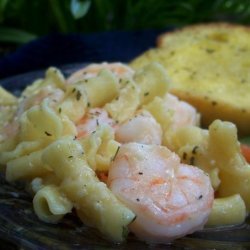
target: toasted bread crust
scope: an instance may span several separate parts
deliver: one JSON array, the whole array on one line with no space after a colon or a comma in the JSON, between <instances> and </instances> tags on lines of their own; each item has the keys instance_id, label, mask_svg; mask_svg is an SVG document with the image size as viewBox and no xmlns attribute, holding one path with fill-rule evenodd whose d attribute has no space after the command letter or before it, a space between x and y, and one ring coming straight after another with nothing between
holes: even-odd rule
<instances>
[{"instance_id":1,"label":"toasted bread crust","mask_svg":"<svg viewBox=\"0 0 250 250\"><path fill-rule=\"evenodd\" d=\"M220 23L216 23L198 24L182 27L184 28L179 28L170 32L166 32L162 34L157 37L156 42L157 47L166 47L168 44L168 40L172 38L173 37L182 36L186 34L190 34L200 32L204 32L205 30L205 34L208 33L215 31L220 32L224 31L225 32L230 32L232 29L237 30L241 32L250 32L250 26L244 26L239 24L235 24L231 23L222 22Z\"/></svg>"},{"instance_id":2,"label":"toasted bread crust","mask_svg":"<svg viewBox=\"0 0 250 250\"><path fill-rule=\"evenodd\" d=\"M132 61L131 66L135 68L139 68L152 61L156 61L164 65L173 83L171 87L170 92L176 95L180 98L194 105L202 114L201 124L206 127L215 119L220 119L234 122L238 126L239 135L243 136L250 135L250 35L250 27L240 25L224 23L213 23L211 24L205 24L189 26L172 32L160 35L157 40L158 47L147 51Z\"/></svg>"}]
</instances>

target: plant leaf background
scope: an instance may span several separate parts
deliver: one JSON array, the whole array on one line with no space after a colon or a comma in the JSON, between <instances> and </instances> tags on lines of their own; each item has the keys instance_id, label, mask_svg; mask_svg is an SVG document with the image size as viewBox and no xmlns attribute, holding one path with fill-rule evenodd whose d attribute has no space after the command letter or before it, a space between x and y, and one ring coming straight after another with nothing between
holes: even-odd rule
<instances>
[{"instance_id":1,"label":"plant leaf background","mask_svg":"<svg viewBox=\"0 0 250 250\"><path fill-rule=\"evenodd\" d=\"M222 21L227 21L245 24L249 24L250 20L250 7L249 0L213 0L209 1L195 0L183 1L185 0L177 0L173 1L167 0L72 0L35 0L31 1L23 0L0 0L0 43L23 44L41 36L55 32L70 33L74 32L81 33L87 33L100 31L121 30L129 31L130 30L159 29L171 26L177 27L189 24Z\"/></svg>"}]
</instances>

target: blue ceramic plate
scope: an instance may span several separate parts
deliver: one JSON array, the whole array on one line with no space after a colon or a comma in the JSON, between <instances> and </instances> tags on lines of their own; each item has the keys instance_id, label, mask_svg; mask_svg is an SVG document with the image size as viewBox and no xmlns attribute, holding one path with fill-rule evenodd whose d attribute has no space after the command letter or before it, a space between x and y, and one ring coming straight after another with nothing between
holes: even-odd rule
<instances>
[{"instance_id":1,"label":"blue ceramic plate","mask_svg":"<svg viewBox=\"0 0 250 250\"><path fill-rule=\"evenodd\" d=\"M33 211L31 198L22 188L22 184L18 182L15 186L11 186L4 181L4 176L0 173L0 249L66 249L94 249L98 250L115 249L175 249L216 249L220 250L241 249L250 249L250 217L244 224L236 226L216 228L208 228L183 238L179 239L168 245L149 245L136 239L131 233L125 243L119 245L113 244L106 240L94 229L84 226L74 214L67 215L59 224L53 225L44 223L38 220ZM0 84L17 95L25 86L29 84L35 79L44 75L44 71L37 71L0 80ZM82 67L85 64L77 64L60 67L66 76L78 68Z\"/></svg>"}]
</instances>

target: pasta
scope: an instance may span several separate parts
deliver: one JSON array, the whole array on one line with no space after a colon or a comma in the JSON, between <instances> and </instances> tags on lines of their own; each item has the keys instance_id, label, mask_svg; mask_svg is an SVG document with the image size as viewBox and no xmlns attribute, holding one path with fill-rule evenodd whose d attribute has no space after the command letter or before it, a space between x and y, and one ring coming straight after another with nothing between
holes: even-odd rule
<instances>
[{"instance_id":1,"label":"pasta","mask_svg":"<svg viewBox=\"0 0 250 250\"><path fill-rule=\"evenodd\" d=\"M84 81L84 84L87 97L88 101L88 106L93 107L98 107L102 106L113 99L118 96L118 79L116 79L110 71L104 69L104 70L100 71L100 72L96 78L91 78Z\"/></svg>"},{"instance_id":2,"label":"pasta","mask_svg":"<svg viewBox=\"0 0 250 250\"><path fill-rule=\"evenodd\" d=\"M31 85L27 86L25 90L22 93L21 98L26 98L26 97L34 95L38 93L44 88L48 87L55 90L55 89L60 88L64 89L65 87L65 79L61 72L57 68L51 67L47 69L47 70L45 73L45 78L43 79L38 79L34 81Z\"/></svg>"},{"instance_id":3,"label":"pasta","mask_svg":"<svg viewBox=\"0 0 250 250\"><path fill-rule=\"evenodd\" d=\"M47 101L45 99L40 106L35 106L31 108L22 115L20 121L20 140L22 141L41 140L50 142L62 136L63 129L63 125L60 118L48 105Z\"/></svg>"},{"instance_id":4,"label":"pasta","mask_svg":"<svg viewBox=\"0 0 250 250\"><path fill-rule=\"evenodd\" d=\"M199 127L200 116L193 107L167 92L172 81L159 63L153 63L135 72L125 65L104 63L92 65L75 73L66 80L58 69L52 67L47 70L43 79L38 79L24 90L19 98L14 96L4 89L0 87L0 164L5 174L6 180L11 183L20 180L24 180L33 198L33 208L39 219L48 223L57 223L67 214L75 210L82 222L89 226L96 228L109 239L115 242L124 242L129 231L135 228L145 232L137 223L138 207L134 210L132 205L128 204L111 190L111 182L117 179L128 186L144 177L143 172L138 170L138 176L130 175L128 169L123 169L121 176L116 178L117 170L109 176L110 169L119 161L123 163L137 161L134 167L138 168L145 148L149 148L156 152L160 148L160 156L174 154L167 162L178 166L185 174L178 178L187 180L188 192L195 191L191 182L200 183L208 178L204 173L209 176L209 184L215 195L211 214L205 218L203 224L208 220L207 226L229 225L243 223L250 209L250 167L241 154L235 125L231 123L215 120L207 130ZM150 185L158 198L158 189L166 180L159 178L151 180ZM120 148L123 152L130 148L140 148L138 155L120 154ZM147 221L151 207L146 205L141 212ZM200 168L191 179L184 169L191 164L190 172ZM156 164L158 160L148 159L150 150L142 161ZM177 228L182 226L176 226L169 231L176 233L171 240L180 235ZM194 202L207 199L200 193ZM153 209L164 201L160 200L152 205ZM122 137L118 135L119 128L123 128ZM129 136L125 135L132 127L133 132ZM212 204L208 198L206 210ZM153 228L159 233L160 229L153 224ZM139 204L140 200L137 196L134 203ZM204 178L195 180L202 173ZM156 169L151 178L160 170ZM147 195L144 199L150 204ZM182 192L174 190L176 195ZM201 205L195 203L198 209ZM144 146L151 143L151 147ZM208 190L203 193L209 194Z\"/></svg>"},{"instance_id":5,"label":"pasta","mask_svg":"<svg viewBox=\"0 0 250 250\"><path fill-rule=\"evenodd\" d=\"M214 200L213 209L211 213L207 224L210 226L223 225L230 225L241 224L245 219L247 215L245 203L239 194L234 195L223 198L218 198Z\"/></svg>"},{"instance_id":6,"label":"pasta","mask_svg":"<svg viewBox=\"0 0 250 250\"><path fill-rule=\"evenodd\" d=\"M115 120L119 122L123 122L131 118L131 114L132 114L136 111L140 104L140 94L139 96L140 91L137 85L131 80L127 80L126 84L125 86L121 88L119 96L115 99L108 103L106 103L104 108L108 111L109 115Z\"/></svg>"},{"instance_id":7,"label":"pasta","mask_svg":"<svg viewBox=\"0 0 250 250\"><path fill-rule=\"evenodd\" d=\"M93 170L100 171L108 171L109 166L111 162L112 158L115 154L119 147L120 143L114 140L114 132L110 127L106 126L101 126L97 128L96 132L83 139L81 139L81 143L83 147L84 151L86 155L87 161L89 165Z\"/></svg>"},{"instance_id":8,"label":"pasta","mask_svg":"<svg viewBox=\"0 0 250 250\"><path fill-rule=\"evenodd\" d=\"M93 170L88 165L83 154L83 149L79 142L66 138L53 143L45 149L42 157L45 163L53 169L57 177L62 180L60 187L66 195L71 198L71 200L75 205L80 218L88 225L96 227L105 235L114 241L118 242L123 239L124 235L125 226L134 219L135 215L120 202L119 202L103 182L99 182Z\"/></svg>"},{"instance_id":9,"label":"pasta","mask_svg":"<svg viewBox=\"0 0 250 250\"><path fill-rule=\"evenodd\" d=\"M13 160L8 161L6 165L6 177L7 181L12 182L21 179L32 179L36 177L45 175L51 170L47 169L41 159L42 151L43 150L39 150L39 151L32 152L31 154L22 156Z\"/></svg>"},{"instance_id":10,"label":"pasta","mask_svg":"<svg viewBox=\"0 0 250 250\"><path fill-rule=\"evenodd\" d=\"M182 158L184 162L192 163L198 166L214 177L213 182L218 184L214 184L220 197L230 196L236 194L240 194L246 205L247 211L250 211L250 191L248 182L250 181L250 167L242 156L239 143L237 139L237 133L235 125L229 122L223 122L219 120L215 120L210 126L208 131L202 129L197 127L195 128L183 128L177 131L176 132L173 142L175 149ZM218 176L214 176L215 172L213 171L219 171ZM177 141L181 137L181 143ZM189 135L193 135L191 139Z\"/></svg>"},{"instance_id":11,"label":"pasta","mask_svg":"<svg viewBox=\"0 0 250 250\"><path fill-rule=\"evenodd\" d=\"M3 130L6 125L12 118L13 117L17 107L17 98L6 90L0 86L0 143L4 140L5 136L3 134L4 131Z\"/></svg>"},{"instance_id":12,"label":"pasta","mask_svg":"<svg viewBox=\"0 0 250 250\"><path fill-rule=\"evenodd\" d=\"M167 74L164 69L160 64L156 63L151 63L153 64L148 65L137 72L135 74L134 78L139 87L140 91L140 102L141 104L145 104L151 101L156 96L160 96L160 97L165 95L169 87L171 80L169 79Z\"/></svg>"},{"instance_id":13,"label":"pasta","mask_svg":"<svg viewBox=\"0 0 250 250\"><path fill-rule=\"evenodd\" d=\"M79 84L73 84L67 88L63 102L58 106L57 111L60 114L74 122L78 121L85 113L87 105L87 98L82 98L87 95L86 94L84 90L84 86L83 86Z\"/></svg>"},{"instance_id":14,"label":"pasta","mask_svg":"<svg viewBox=\"0 0 250 250\"><path fill-rule=\"evenodd\" d=\"M188 103L180 102L175 96L168 94L161 98L157 95L152 101L148 103L145 107L154 116L161 126L163 130L163 144L167 146L168 148L172 149L172 136L174 136L176 129L183 127L183 124L187 125L191 125L198 126L199 124L199 116L196 111L192 106L187 104ZM179 108L179 113L175 112L175 108Z\"/></svg>"},{"instance_id":15,"label":"pasta","mask_svg":"<svg viewBox=\"0 0 250 250\"><path fill-rule=\"evenodd\" d=\"M29 154L40 149L42 145L40 141L31 141L33 142L27 141L23 141L19 143L14 150L10 151L1 152L0 155L0 159L2 164L5 164L11 160L13 160L18 158Z\"/></svg>"},{"instance_id":16,"label":"pasta","mask_svg":"<svg viewBox=\"0 0 250 250\"><path fill-rule=\"evenodd\" d=\"M65 214L70 213L73 206L73 204L61 193L59 188L53 185L48 185L44 187L43 187L39 190L36 193L33 200L34 208L35 211L39 218L43 221L50 223L55 223L61 220Z\"/></svg>"}]
</instances>

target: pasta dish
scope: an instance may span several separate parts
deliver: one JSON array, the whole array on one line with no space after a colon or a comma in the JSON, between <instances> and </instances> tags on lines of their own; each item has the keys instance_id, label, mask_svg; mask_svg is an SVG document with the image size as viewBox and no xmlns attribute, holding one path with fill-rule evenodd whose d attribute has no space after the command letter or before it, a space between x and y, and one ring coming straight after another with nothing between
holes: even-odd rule
<instances>
[{"instance_id":1,"label":"pasta dish","mask_svg":"<svg viewBox=\"0 0 250 250\"><path fill-rule=\"evenodd\" d=\"M103 63L90 65L75 72L66 78L58 69L51 67L46 71L44 78L36 80L25 88L18 98L0 86L0 165L7 181L11 183L21 180L25 182L27 190L33 198L33 208L39 219L48 223L58 223L65 215L74 211L83 223L100 231L103 236L113 242L123 242L129 233L134 233L140 240L156 243L167 243L206 227L239 224L245 221L250 207L250 167L241 152L236 127L232 122L214 120L207 129L200 127L200 115L194 107L168 92L171 82L165 69L159 63L151 63L136 71L124 64L118 63Z\"/></svg>"}]
</instances>

